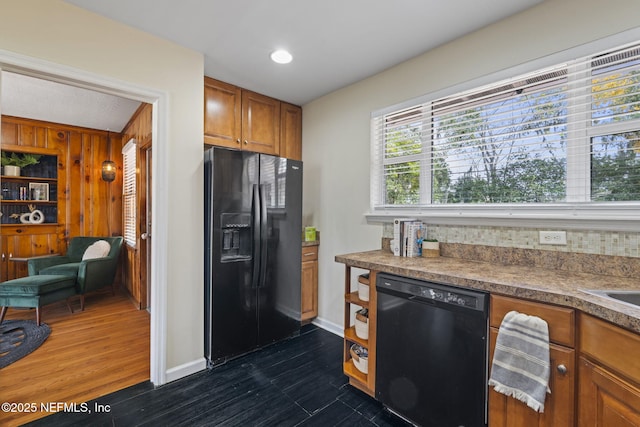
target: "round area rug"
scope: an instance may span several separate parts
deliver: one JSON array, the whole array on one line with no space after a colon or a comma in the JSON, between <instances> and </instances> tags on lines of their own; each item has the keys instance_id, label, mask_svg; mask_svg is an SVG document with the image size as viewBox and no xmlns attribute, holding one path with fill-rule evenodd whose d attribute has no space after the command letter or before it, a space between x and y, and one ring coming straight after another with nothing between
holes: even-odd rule
<instances>
[{"instance_id":1,"label":"round area rug","mask_svg":"<svg viewBox=\"0 0 640 427\"><path fill-rule=\"evenodd\" d=\"M21 320L4 320L0 325L0 368L3 368L25 356L39 347L47 338L51 331L49 326L43 323L38 327L35 321Z\"/></svg>"}]
</instances>

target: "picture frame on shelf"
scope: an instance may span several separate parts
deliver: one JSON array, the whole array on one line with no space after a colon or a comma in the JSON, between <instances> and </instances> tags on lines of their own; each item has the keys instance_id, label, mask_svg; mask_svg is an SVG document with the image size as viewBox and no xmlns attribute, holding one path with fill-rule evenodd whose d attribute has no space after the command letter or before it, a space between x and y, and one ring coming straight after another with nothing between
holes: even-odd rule
<instances>
[{"instance_id":1,"label":"picture frame on shelf","mask_svg":"<svg viewBox=\"0 0 640 427\"><path fill-rule=\"evenodd\" d=\"M29 192L28 194L29 200L40 201L49 201L49 183L39 183L29 182Z\"/></svg>"}]
</instances>

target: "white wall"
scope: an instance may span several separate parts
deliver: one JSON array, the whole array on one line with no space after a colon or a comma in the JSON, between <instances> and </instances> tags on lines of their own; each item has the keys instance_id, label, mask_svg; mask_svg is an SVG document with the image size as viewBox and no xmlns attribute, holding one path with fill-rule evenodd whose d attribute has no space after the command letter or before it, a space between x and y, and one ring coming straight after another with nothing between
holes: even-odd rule
<instances>
[{"instance_id":1,"label":"white wall","mask_svg":"<svg viewBox=\"0 0 640 427\"><path fill-rule=\"evenodd\" d=\"M363 214L369 209L369 118L372 111L474 79L636 27L640 13L640 2L633 0L614 0L606 2L591 0L546 0L538 6L435 49L377 75L323 97L303 106L303 159L305 167L303 212L308 225L315 225L321 232L319 280L319 322L342 329L344 266L334 262L334 255L379 248L383 226L367 224Z\"/></svg>"},{"instance_id":2,"label":"white wall","mask_svg":"<svg viewBox=\"0 0 640 427\"><path fill-rule=\"evenodd\" d=\"M151 307L166 323L166 335L159 337L157 344L168 371L203 360L203 202L203 172L202 168L203 148L203 55L159 39L58 0L0 0L0 50L41 61L45 69L50 62L59 65L61 70L74 70L112 82L117 85L145 88L150 93L158 93L163 100L167 120L160 120L154 155L157 171L154 177L157 192L154 200L167 208L155 213L155 219L161 224L154 236L158 251L168 262L155 266L158 275L154 279L166 283L167 312L162 312L163 307Z\"/></svg>"}]
</instances>

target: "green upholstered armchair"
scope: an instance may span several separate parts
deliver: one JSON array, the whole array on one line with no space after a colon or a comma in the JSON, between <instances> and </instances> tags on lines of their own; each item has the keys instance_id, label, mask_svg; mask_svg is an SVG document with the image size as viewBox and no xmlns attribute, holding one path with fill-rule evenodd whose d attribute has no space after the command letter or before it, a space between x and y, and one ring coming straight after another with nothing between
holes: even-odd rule
<instances>
[{"instance_id":1,"label":"green upholstered armchair","mask_svg":"<svg viewBox=\"0 0 640 427\"><path fill-rule=\"evenodd\" d=\"M81 310L84 310L84 294L110 285L115 293L113 285L118 265L118 260L123 240L122 236L117 237L75 237L71 239L66 255L60 256L41 257L28 260L28 271L30 276L39 275L59 275L76 277L76 292L80 296ZM107 241L110 245L109 253L104 257L82 260L83 256L88 247L100 240Z\"/></svg>"}]
</instances>

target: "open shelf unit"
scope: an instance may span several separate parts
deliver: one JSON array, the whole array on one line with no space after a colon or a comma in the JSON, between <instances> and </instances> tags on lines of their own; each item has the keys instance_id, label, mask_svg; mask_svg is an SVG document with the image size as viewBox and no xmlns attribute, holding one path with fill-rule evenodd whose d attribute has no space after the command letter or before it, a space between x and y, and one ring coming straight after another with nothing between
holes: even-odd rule
<instances>
[{"instance_id":1,"label":"open shelf unit","mask_svg":"<svg viewBox=\"0 0 640 427\"><path fill-rule=\"evenodd\" d=\"M351 288L351 266L346 265L345 270L344 326L344 344L343 371L349 378L349 383L353 386L375 398L375 366L376 360L375 356L376 334L376 299L375 284L376 272L370 271L368 275L364 274L358 276L358 281L369 286L369 300L367 301L360 299L357 287ZM368 309L368 339L362 339L356 335L355 326L352 322L352 306ZM368 350L368 366L367 373L363 373L355 366L350 353L350 349L353 344L357 344Z\"/></svg>"},{"instance_id":2,"label":"open shelf unit","mask_svg":"<svg viewBox=\"0 0 640 427\"><path fill-rule=\"evenodd\" d=\"M38 164L22 167L19 176L3 174L0 178L1 186L1 213L0 222L3 226L19 224L23 226L40 225L44 223L49 224L56 224L58 220L58 163L57 155L48 150L31 149L27 151L8 149L2 149L3 153L14 154L22 154L27 153L39 155ZM27 215L36 210L40 211L31 216Z\"/></svg>"}]
</instances>

